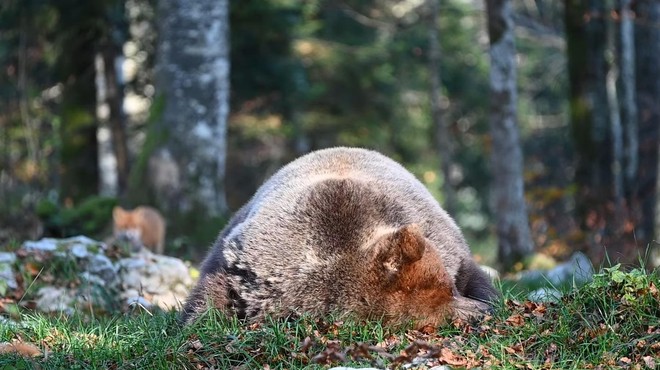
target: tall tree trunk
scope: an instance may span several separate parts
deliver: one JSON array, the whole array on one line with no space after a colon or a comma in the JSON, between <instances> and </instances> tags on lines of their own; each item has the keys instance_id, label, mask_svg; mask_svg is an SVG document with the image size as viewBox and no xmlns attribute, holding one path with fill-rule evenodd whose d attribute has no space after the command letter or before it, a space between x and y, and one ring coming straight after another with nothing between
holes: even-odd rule
<instances>
[{"instance_id":1,"label":"tall tree trunk","mask_svg":"<svg viewBox=\"0 0 660 370\"><path fill-rule=\"evenodd\" d=\"M497 219L496 224L499 248L498 253L499 262L508 267L532 251L533 247L524 197L523 178L523 163L516 113L517 96L514 34L511 2L507 0L487 0L488 26L490 41L490 50L491 70L490 75L491 97L490 130L492 138L492 153L491 151L493 211Z\"/></svg>"},{"instance_id":2,"label":"tall tree trunk","mask_svg":"<svg viewBox=\"0 0 660 370\"><path fill-rule=\"evenodd\" d=\"M620 16L620 21L619 25L617 58L619 67L619 83L621 120L623 125L624 145L624 156L623 169L625 181L625 193L629 204L637 173L638 159L638 133L635 81L635 52L633 19L634 15L630 8L631 0L619 0L617 5Z\"/></svg>"},{"instance_id":3,"label":"tall tree trunk","mask_svg":"<svg viewBox=\"0 0 660 370\"><path fill-rule=\"evenodd\" d=\"M576 201L576 214L585 233L584 246L594 261L600 262L607 258L611 261L630 261L634 256L635 249L629 237L621 227L621 216L627 216L622 210L622 173L620 169L623 158L624 128L628 123L620 120L615 82L616 68L608 72L608 64L605 56L608 43L606 20L609 15L602 0L565 0L565 16L570 92L570 116L576 152L576 163L575 182L577 186ZM625 139L625 147L630 141ZM625 163L630 164L627 157Z\"/></svg>"},{"instance_id":4,"label":"tall tree trunk","mask_svg":"<svg viewBox=\"0 0 660 370\"><path fill-rule=\"evenodd\" d=\"M598 201L606 200L611 201L613 195L612 190L613 179L612 172L612 139L608 105L607 82L608 65L605 56L607 45L607 30L606 20L607 14L604 0L587 0L588 10L584 18L586 22L585 36L587 40L587 55L588 63L587 67L590 101L592 114L591 137L593 148L590 154L591 158L590 164L591 168L591 191Z\"/></svg>"},{"instance_id":5,"label":"tall tree trunk","mask_svg":"<svg viewBox=\"0 0 660 370\"><path fill-rule=\"evenodd\" d=\"M654 0L637 0L634 6L635 16L635 44L637 108L639 116L639 165L636 183L635 200L641 210L640 221L636 229L636 234L639 246L643 251L648 245L653 246L655 217L655 210L657 206L658 174L658 151L660 143L660 1Z\"/></svg>"},{"instance_id":6,"label":"tall tree trunk","mask_svg":"<svg viewBox=\"0 0 660 370\"><path fill-rule=\"evenodd\" d=\"M124 93L121 72L118 65L121 57L121 50L118 45L113 44L106 46L102 52L105 69L105 76L107 91L106 100L109 110L108 124L111 132L113 152L116 160L117 182L117 188L119 196L123 195L126 190L128 182L129 166L127 139L125 125L125 116L123 110Z\"/></svg>"},{"instance_id":7,"label":"tall tree trunk","mask_svg":"<svg viewBox=\"0 0 660 370\"><path fill-rule=\"evenodd\" d=\"M107 102L107 85L104 59L100 52L95 56L96 90L96 97L97 105L96 110L98 123L97 134L99 169L99 193L104 196L111 196L115 197L118 195L117 176L117 165L116 158L113 151L111 134L108 126L109 110Z\"/></svg>"},{"instance_id":8,"label":"tall tree trunk","mask_svg":"<svg viewBox=\"0 0 660 370\"><path fill-rule=\"evenodd\" d=\"M622 227L624 219L624 179L623 166L624 146L623 127L621 117L617 85L617 81L619 78L619 66L613 61L606 66L608 68L605 78L609 124L611 141L612 145L611 150L612 151L610 168L612 175L612 180L611 184L612 190L611 194L613 200L612 221L609 232L618 235L622 233ZM616 36L618 33L613 23L610 23L606 30L606 46L614 55L617 48Z\"/></svg>"},{"instance_id":9,"label":"tall tree trunk","mask_svg":"<svg viewBox=\"0 0 660 370\"><path fill-rule=\"evenodd\" d=\"M62 122L59 136L61 140L60 174L61 174L60 197L66 203L78 201L88 196L97 194L99 189L98 149L96 136L97 132L95 76L94 63L95 49L103 31L99 24L103 22L103 6L95 2L80 3L75 13L71 11L72 2L57 2L60 17L59 21L62 27L61 53L64 57L58 60L59 79L65 81L61 109ZM88 21L80 22L81 16Z\"/></svg>"},{"instance_id":10,"label":"tall tree trunk","mask_svg":"<svg viewBox=\"0 0 660 370\"><path fill-rule=\"evenodd\" d=\"M162 0L158 5L160 36L157 54L156 77L157 90L164 101L164 109L151 133L155 145L149 161L149 180L155 192L156 203L170 215L170 221L193 213L202 220L207 216L221 216L228 213L225 191L225 174L227 143L227 122L229 110L229 41L228 0L202 0L191 2L180 0Z\"/></svg>"},{"instance_id":11,"label":"tall tree trunk","mask_svg":"<svg viewBox=\"0 0 660 370\"><path fill-rule=\"evenodd\" d=\"M447 212L454 215L457 209L457 205L456 194L451 174L453 163L453 140L451 140L450 133L445 117L445 111L443 107L442 87L440 66L441 54L438 19L440 10L440 0L429 0L429 27L428 25L429 54L430 98L431 114L435 133L437 150L441 160L441 168L443 176L443 183L442 188L444 199L444 207Z\"/></svg>"},{"instance_id":12,"label":"tall tree trunk","mask_svg":"<svg viewBox=\"0 0 660 370\"><path fill-rule=\"evenodd\" d=\"M97 87L97 113L99 121L98 135L97 136L99 148L100 185L102 194L114 196L121 196L127 189L129 169L127 140L125 128L125 116L123 112L123 85L121 81L121 73L118 67L120 59L120 50L117 45L106 43L96 58Z\"/></svg>"}]
</instances>

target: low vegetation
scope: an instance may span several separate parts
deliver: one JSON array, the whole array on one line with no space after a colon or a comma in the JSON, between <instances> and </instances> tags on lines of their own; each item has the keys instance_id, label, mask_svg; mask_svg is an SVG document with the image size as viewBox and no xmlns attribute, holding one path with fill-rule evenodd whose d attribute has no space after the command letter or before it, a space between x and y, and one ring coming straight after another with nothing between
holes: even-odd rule
<instances>
[{"instance_id":1,"label":"low vegetation","mask_svg":"<svg viewBox=\"0 0 660 370\"><path fill-rule=\"evenodd\" d=\"M566 294L558 303L535 303L521 300L507 289L501 302L490 317L474 323L456 321L443 327L414 330L407 328L389 329L376 322L363 322L340 318L317 320L305 317L286 321L270 320L262 324L247 324L212 310L192 326L181 328L173 312L149 312L140 307L122 315L106 317L81 312L71 317L24 313L0 326L0 369L167 369L180 368L203 369L274 369L325 368L339 366L404 368L412 364L421 370L437 365L447 365L453 368L472 368L476 367L548 369L553 368L610 368L653 369L660 365L660 277L658 272L650 273L637 269L626 271L616 265L595 275L593 282Z\"/></svg>"}]
</instances>

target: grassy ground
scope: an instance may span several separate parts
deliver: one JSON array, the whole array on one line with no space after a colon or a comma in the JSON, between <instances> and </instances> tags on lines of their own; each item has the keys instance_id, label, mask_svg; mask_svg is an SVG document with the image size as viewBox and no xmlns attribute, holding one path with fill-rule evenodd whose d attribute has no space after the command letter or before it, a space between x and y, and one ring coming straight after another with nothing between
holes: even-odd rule
<instances>
[{"instance_id":1,"label":"grassy ground","mask_svg":"<svg viewBox=\"0 0 660 370\"><path fill-rule=\"evenodd\" d=\"M660 281L658 273L648 274L640 270L626 272L613 268L602 272L588 285L567 294L561 302L542 304L520 301L507 292L492 316L478 323L455 322L440 328L425 328L420 331L385 328L377 322L359 322L329 318L322 321L305 318L248 325L213 311L190 327L179 327L174 313L150 312L140 309L124 315L90 318L87 314L60 318L21 312L16 323L0 322L0 342L14 343L0 347L0 369L232 369L278 369L325 368L340 366L401 368L413 362L422 370L442 363L455 368L491 367L496 368L565 369L612 368L653 369L660 365ZM23 354L8 353L16 349Z\"/></svg>"}]
</instances>

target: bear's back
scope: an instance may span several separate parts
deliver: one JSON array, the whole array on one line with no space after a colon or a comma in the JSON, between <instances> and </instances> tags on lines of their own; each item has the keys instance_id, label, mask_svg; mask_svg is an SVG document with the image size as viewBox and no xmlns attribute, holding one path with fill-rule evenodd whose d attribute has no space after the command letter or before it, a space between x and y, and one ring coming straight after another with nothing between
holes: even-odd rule
<instances>
[{"instance_id":1,"label":"bear's back","mask_svg":"<svg viewBox=\"0 0 660 370\"><path fill-rule=\"evenodd\" d=\"M302 157L282 168L261 187L247 206L245 219L228 232L225 257L229 263L238 263L238 258L266 275L295 265L319 263L328 264L328 259L366 245L380 234L411 223L418 224L427 238L433 241L444 261L449 275L453 277L457 274L461 261L469 256L469 250L459 229L428 191L411 173L394 161L376 152L364 149L339 147L317 151Z\"/></svg>"}]
</instances>

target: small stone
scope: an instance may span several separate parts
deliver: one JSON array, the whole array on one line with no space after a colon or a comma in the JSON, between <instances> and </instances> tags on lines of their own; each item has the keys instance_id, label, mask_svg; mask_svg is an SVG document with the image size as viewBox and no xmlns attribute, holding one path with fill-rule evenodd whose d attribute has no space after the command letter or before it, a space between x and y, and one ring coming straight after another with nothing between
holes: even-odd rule
<instances>
[{"instance_id":1,"label":"small stone","mask_svg":"<svg viewBox=\"0 0 660 370\"><path fill-rule=\"evenodd\" d=\"M533 291L528 294L528 300L535 302L559 302L562 297L562 293L556 289L552 288L543 287Z\"/></svg>"},{"instance_id":2,"label":"small stone","mask_svg":"<svg viewBox=\"0 0 660 370\"><path fill-rule=\"evenodd\" d=\"M68 289L48 286L40 288L36 295L37 295L36 306L37 304L37 309L43 312L64 312L68 314L73 314L73 307L74 299L71 293Z\"/></svg>"},{"instance_id":3,"label":"small stone","mask_svg":"<svg viewBox=\"0 0 660 370\"><path fill-rule=\"evenodd\" d=\"M86 246L81 244L76 244L70 249L71 253L74 257L81 258L86 258L89 254L89 253Z\"/></svg>"},{"instance_id":4,"label":"small stone","mask_svg":"<svg viewBox=\"0 0 660 370\"><path fill-rule=\"evenodd\" d=\"M133 296L126 299L126 302L129 307L136 306L141 306L147 309L149 309L153 306L152 303L143 297L139 296Z\"/></svg>"},{"instance_id":5,"label":"small stone","mask_svg":"<svg viewBox=\"0 0 660 370\"><path fill-rule=\"evenodd\" d=\"M6 283L6 287L13 290L18 288L18 286L13 269L12 269L10 264L6 263L0 263L0 281L4 281Z\"/></svg>"},{"instance_id":6,"label":"small stone","mask_svg":"<svg viewBox=\"0 0 660 370\"><path fill-rule=\"evenodd\" d=\"M23 243L22 248L28 251L35 251L52 252L56 250L58 243L57 239L48 238L44 238L38 241L27 241Z\"/></svg>"},{"instance_id":7,"label":"small stone","mask_svg":"<svg viewBox=\"0 0 660 370\"><path fill-rule=\"evenodd\" d=\"M9 252L0 252L0 264L14 264L16 260L16 256L15 253Z\"/></svg>"}]
</instances>

